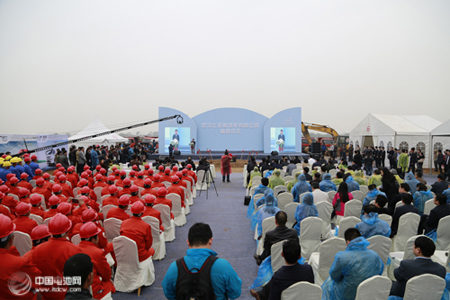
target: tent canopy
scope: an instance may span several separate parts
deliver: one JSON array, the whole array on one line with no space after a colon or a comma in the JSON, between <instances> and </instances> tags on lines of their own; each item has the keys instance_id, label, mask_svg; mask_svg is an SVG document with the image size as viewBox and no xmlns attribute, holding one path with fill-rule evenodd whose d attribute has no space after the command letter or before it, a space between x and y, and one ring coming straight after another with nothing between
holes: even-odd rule
<instances>
[{"instance_id":1,"label":"tent canopy","mask_svg":"<svg viewBox=\"0 0 450 300\"><path fill-rule=\"evenodd\" d=\"M70 137L69 140L73 140L100 133L110 131L96 116L93 121L84 129L78 133ZM97 144L101 144L106 145L124 142L128 142L128 139L124 138L117 134L113 133L111 134L105 135L79 142L79 144L90 144L88 145Z\"/></svg>"},{"instance_id":2,"label":"tent canopy","mask_svg":"<svg viewBox=\"0 0 450 300\"><path fill-rule=\"evenodd\" d=\"M450 136L450 119L440 125L434 128L431 132L431 133L433 136L440 135Z\"/></svg>"}]
</instances>

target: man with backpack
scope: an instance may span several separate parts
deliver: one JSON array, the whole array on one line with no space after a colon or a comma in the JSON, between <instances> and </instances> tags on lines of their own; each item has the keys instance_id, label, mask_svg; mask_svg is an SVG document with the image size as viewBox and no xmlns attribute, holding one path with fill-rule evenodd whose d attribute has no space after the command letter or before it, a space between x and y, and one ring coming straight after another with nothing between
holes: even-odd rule
<instances>
[{"instance_id":1,"label":"man with backpack","mask_svg":"<svg viewBox=\"0 0 450 300\"><path fill-rule=\"evenodd\" d=\"M216 257L217 253L211 249L213 239L211 229L209 225L204 223L195 223L189 230L187 243L189 247L184 257L172 263L167 271L162 284L165 296L169 299L215 299L219 300L224 299L235 299L240 297L242 281L227 260Z\"/></svg>"}]
</instances>

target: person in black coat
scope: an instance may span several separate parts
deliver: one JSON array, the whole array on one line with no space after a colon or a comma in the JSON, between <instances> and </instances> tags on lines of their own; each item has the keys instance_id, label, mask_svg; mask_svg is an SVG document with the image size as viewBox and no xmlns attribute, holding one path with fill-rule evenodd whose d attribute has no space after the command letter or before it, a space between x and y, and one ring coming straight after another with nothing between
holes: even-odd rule
<instances>
[{"instance_id":1,"label":"person in black coat","mask_svg":"<svg viewBox=\"0 0 450 300\"><path fill-rule=\"evenodd\" d=\"M436 248L433 240L422 235L415 240L413 250L415 257L413 260L404 260L400 262L400 266L394 270L394 275L396 279L391 288L390 295L401 297L404 297L406 285L409 279L413 278L413 277L425 274L433 274L445 279L447 269L438 263L432 261L431 257L434 253Z\"/></svg>"},{"instance_id":2,"label":"person in black coat","mask_svg":"<svg viewBox=\"0 0 450 300\"><path fill-rule=\"evenodd\" d=\"M435 193L436 194L442 194L445 190L449 188L449 185L447 181L445 180L446 178L445 174L439 174L437 177L437 182L435 182L432 186L431 191Z\"/></svg>"},{"instance_id":3,"label":"person in black coat","mask_svg":"<svg viewBox=\"0 0 450 300\"><path fill-rule=\"evenodd\" d=\"M417 156L417 152L415 151L415 147L412 147L409 154L410 158L409 163L409 167L408 172L412 172L414 174L415 172L416 164L418 160Z\"/></svg>"},{"instance_id":4,"label":"person in black coat","mask_svg":"<svg viewBox=\"0 0 450 300\"><path fill-rule=\"evenodd\" d=\"M407 183L403 183L399 185L398 193L392 199L388 201L388 210L390 215L393 215L394 213L395 207L398 202L402 200L402 196L410 191L410 187Z\"/></svg>"},{"instance_id":5,"label":"person in black coat","mask_svg":"<svg viewBox=\"0 0 450 300\"><path fill-rule=\"evenodd\" d=\"M426 219L425 224L425 234L427 234L431 231L437 229L440 219L450 215L450 204L447 204L447 200L445 195L441 194L437 194L435 198L434 197L434 202L437 206L431 210L429 215Z\"/></svg>"},{"instance_id":6,"label":"person in black coat","mask_svg":"<svg viewBox=\"0 0 450 300\"><path fill-rule=\"evenodd\" d=\"M314 284L314 274L311 266L307 264L301 265L297 262L300 257L301 259L301 248L298 242L294 240L288 240L283 243L282 257L283 255L286 265L281 267L272 277L270 281L266 284L262 290L258 292L252 289L250 292L252 296L258 299L263 300L269 299L274 300L279 300L283 291L295 283L305 281Z\"/></svg>"},{"instance_id":7,"label":"person in black coat","mask_svg":"<svg viewBox=\"0 0 450 300\"><path fill-rule=\"evenodd\" d=\"M403 206L400 206L395 209L392 221L391 230L391 238L396 235L396 234L398 230L399 220L401 216L407 213L414 213L418 214L418 209L414 206L410 204L413 202L413 197L411 194L407 193L402 195L402 200L404 204Z\"/></svg>"},{"instance_id":8,"label":"person in black coat","mask_svg":"<svg viewBox=\"0 0 450 300\"><path fill-rule=\"evenodd\" d=\"M382 177L382 186L379 190L385 193L388 200L388 201L392 200L394 196L398 194L398 183L396 179L392 173L385 167L382 167L380 170Z\"/></svg>"}]
</instances>

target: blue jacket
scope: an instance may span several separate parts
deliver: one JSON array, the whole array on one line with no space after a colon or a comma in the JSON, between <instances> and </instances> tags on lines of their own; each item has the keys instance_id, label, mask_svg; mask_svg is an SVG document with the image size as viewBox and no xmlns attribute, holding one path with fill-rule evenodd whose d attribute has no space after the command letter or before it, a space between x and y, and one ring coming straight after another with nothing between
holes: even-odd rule
<instances>
[{"instance_id":1,"label":"blue jacket","mask_svg":"<svg viewBox=\"0 0 450 300\"><path fill-rule=\"evenodd\" d=\"M239 297L241 293L241 289L242 281L227 260L220 258L212 265L211 272L211 281L214 292L218 300L230 298L231 299L235 299ZM194 249L188 249L184 258L186 264L189 269L195 268L200 269L204 262L210 255L217 256L216 252L210 249L204 248L196 248ZM169 266L162 283L164 294L168 300L175 299L176 295L176 287L178 272L176 261L175 261Z\"/></svg>"},{"instance_id":2,"label":"blue jacket","mask_svg":"<svg viewBox=\"0 0 450 300\"><path fill-rule=\"evenodd\" d=\"M353 177L352 176L348 176L346 180L346 181L348 188L348 192L351 192L356 190L360 190L360 187L358 182L354 181Z\"/></svg>"},{"instance_id":3,"label":"blue jacket","mask_svg":"<svg viewBox=\"0 0 450 300\"><path fill-rule=\"evenodd\" d=\"M39 165L37 163L33 162L32 163L31 161L30 166L33 172L34 175L36 170L37 169L39 168Z\"/></svg>"},{"instance_id":4,"label":"blue jacket","mask_svg":"<svg viewBox=\"0 0 450 300\"><path fill-rule=\"evenodd\" d=\"M9 169L0 168L0 179L4 181L5 182L7 181L7 177L6 179L7 174L12 173L9 170Z\"/></svg>"},{"instance_id":5,"label":"blue jacket","mask_svg":"<svg viewBox=\"0 0 450 300\"><path fill-rule=\"evenodd\" d=\"M25 164L24 169L25 173L29 174L28 175L27 181L33 180L31 179L35 176L34 172L31 167L27 164Z\"/></svg>"},{"instance_id":6,"label":"blue jacket","mask_svg":"<svg viewBox=\"0 0 450 300\"><path fill-rule=\"evenodd\" d=\"M17 167L11 166L10 165L9 172L15 174L16 176L19 180L20 182L20 175L21 175L20 171Z\"/></svg>"},{"instance_id":7,"label":"blue jacket","mask_svg":"<svg viewBox=\"0 0 450 300\"><path fill-rule=\"evenodd\" d=\"M96 167L99 163L98 154L94 149L90 151L91 155L92 167Z\"/></svg>"}]
</instances>

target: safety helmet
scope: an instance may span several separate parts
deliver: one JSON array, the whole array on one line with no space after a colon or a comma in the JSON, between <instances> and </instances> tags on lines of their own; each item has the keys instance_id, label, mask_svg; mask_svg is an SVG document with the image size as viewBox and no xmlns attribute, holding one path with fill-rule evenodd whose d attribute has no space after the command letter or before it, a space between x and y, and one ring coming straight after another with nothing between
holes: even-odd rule
<instances>
[{"instance_id":1,"label":"safety helmet","mask_svg":"<svg viewBox=\"0 0 450 300\"><path fill-rule=\"evenodd\" d=\"M101 230L97 225L92 222L87 222L80 227L80 233L79 231L80 237L80 238L84 238L83 239L92 237L100 233L101 231Z\"/></svg>"},{"instance_id":2,"label":"safety helmet","mask_svg":"<svg viewBox=\"0 0 450 300\"><path fill-rule=\"evenodd\" d=\"M131 212L134 214L140 214L144 212L145 208L144 204L140 201L136 201L135 204L134 202L131 208Z\"/></svg>"},{"instance_id":3,"label":"safety helmet","mask_svg":"<svg viewBox=\"0 0 450 300\"><path fill-rule=\"evenodd\" d=\"M66 233L71 227L72 226L72 222L70 221L68 217L60 213L55 214L50 220L49 225L49 232L53 235L58 235Z\"/></svg>"}]
</instances>

